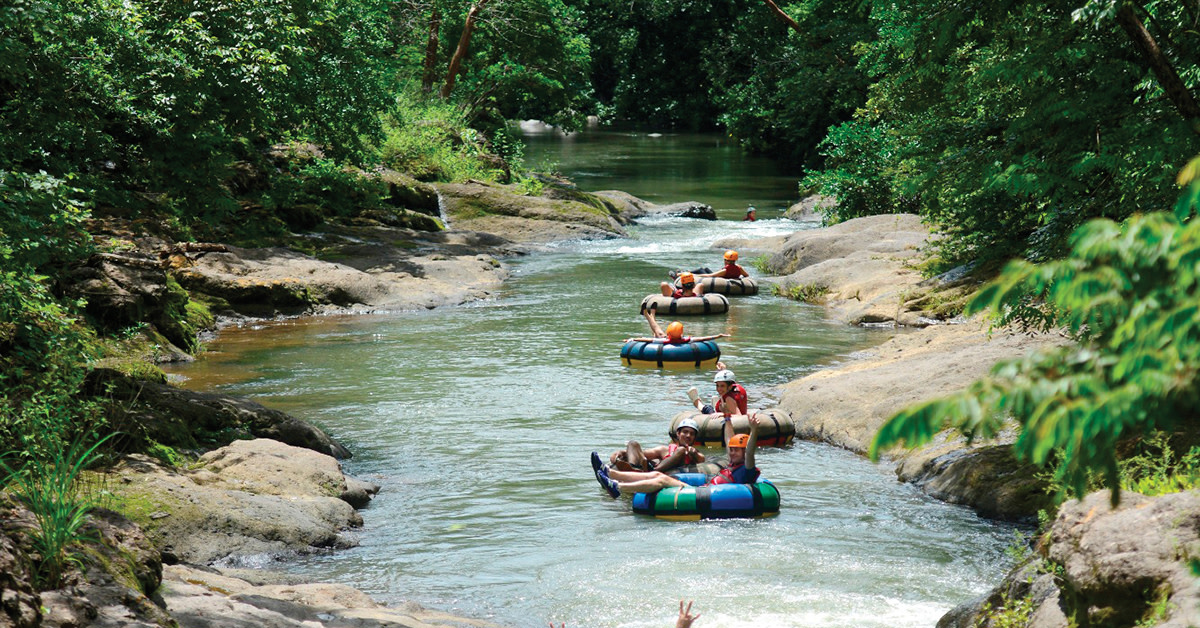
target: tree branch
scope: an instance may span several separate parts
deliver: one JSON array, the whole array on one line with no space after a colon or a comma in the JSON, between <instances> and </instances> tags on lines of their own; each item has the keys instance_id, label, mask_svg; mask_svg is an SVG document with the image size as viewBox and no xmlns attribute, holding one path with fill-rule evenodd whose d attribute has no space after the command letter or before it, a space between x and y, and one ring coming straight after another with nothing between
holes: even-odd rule
<instances>
[{"instance_id":1,"label":"tree branch","mask_svg":"<svg viewBox=\"0 0 1200 628\"><path fill-rule=\"evenodd\" d=\"M1169 99L1184 119L1195 122L1200 120L1200 107L1195 99L1153 37L1136 14L1131 3L1124 3L1117 13L1116 19L1126 33L1138 48L1150 66ZM1200 134L1200 125L1195 125L1195 131Z\"/></svg>"}]
</instances>

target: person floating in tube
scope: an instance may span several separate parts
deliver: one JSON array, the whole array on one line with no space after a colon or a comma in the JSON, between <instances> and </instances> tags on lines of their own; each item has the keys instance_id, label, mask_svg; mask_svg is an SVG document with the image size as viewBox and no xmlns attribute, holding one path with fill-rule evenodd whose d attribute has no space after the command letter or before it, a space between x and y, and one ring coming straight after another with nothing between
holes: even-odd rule
<instances>
[{"instance_id":1,"label":"person floating in tube","mask_svg":"<svg viewBox=\"0 0 1200 628\"><path fill-rule=\"evenodd\" d=\"M691 342L700 342L730 336L730 334L724 333L709 336L695 337L684 336L684 325L679 321L672 321L667 327L665 331L658 324L655 317L655 307L643 308L642 313L650 327L653 337L649 338L640 337L628 338L622 342L664 342L670 344L685 344Z\"/></svg>"},{"instance_id":2,"label":"person floating in tube","mask_svg":"<svg viewBox=\"0 0 1200 628\"><path fill-rule=\"evenodd\" d=\"M747 415L748 397L745 388L736 382L734 374L731 370L723 368L725 363L718 363L719 370L715 375L713 380L717 393L712 398L712 403L704 404L696 387L688 388L687 395L697 410L704 414L721 413L726 420L733 415Z\"/></svg>"},{"instance_id":3,"label":"person floating in tube","mask_svg":"<svg viewBox=\"0 0 1200 628\"><path fill-rule=\"evenodd\" d=\"M735 434L729 417L725 418L724 435L729 463L728 467L708 481L708 485L730 484L734 483L749 484L756 482L760 474L755 458L759 420L756 416L749 416L750 434ZM658 471L642 472L613 469L604 464L597 452L591 452L591 461L596 479L612 498L617 498L623 493L651 493L670 487L688 487L683 481Z\"/></svg>"},{"instance_id":4,"label":"person floating in tube","mask_svg":"<svg viewBox=\"0 0 1200 628\"><path fill-rule=\"evenodd\" d=\"M736 250L726 250L723 256L724 262L724 266L720 269L714 272L708 273L696 273L694 277L719 277L728 280L732 280L744 277L749 277L749 273L741 266L737 264L738 254Z\"/></svg>"},{"instance_id":5,"label":"person floating in tube","mask_svg":"<svg viewBox=\"0 0 1200 628\"><path fill-rule=\"evenodd\" d=\"M699 433L699 426L694 420L686 418L681 420L675 428L675 442L644 450L636 440L629 440L625 448L614 452L610 455L609 464L614 468L625 471L649 471L654 470L663 472L683 466L705 462L706 458L704 454L695 449L694 444Z\"/></svg>"},{"instance_id":6,"label":"person floating in tube","mask_svg":"<svg viewBox=\"0 0 1200 628\"><path fill-rule=\"evenodd\" d=\"M743 221L756 221L756 209L753 205L749 205L746 211L744 216Z\"/></svg>"},{"instance_id":7,"label":"person floating in tube","mask_svg":"<svg viewBox=\"0 0 1200 628\"><path fill-rule=\"evenodd\" d=\"M677 274L677 280L680 286L676 288L673 282L661 282L660 289L662 296L674 298L695 297L703 296L703 288L696 283L695 274L691 272L684 271Z\"/></svg>"}]
</instances>

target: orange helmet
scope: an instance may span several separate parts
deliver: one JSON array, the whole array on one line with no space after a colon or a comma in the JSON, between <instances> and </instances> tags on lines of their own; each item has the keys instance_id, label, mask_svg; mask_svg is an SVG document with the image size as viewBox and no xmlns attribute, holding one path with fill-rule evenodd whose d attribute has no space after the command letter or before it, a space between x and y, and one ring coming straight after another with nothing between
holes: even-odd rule
<instances>
[{"instance_id":1,"label":"orange helmet","mask_svg":"<svg viewBox=\"0 0 1200 628\"><path fill-rule=\"evenodd\" d=\"M695 279L694 275L690 272L684 272L679 275L679 280L681 284L695 283Z\"/></svg>"},{"instance_id":2,"label":"orange helmet","mask_svg":"<svg viewBox=\"0 0 1200 628\"><path fill-rule=\"evenodd\" d=\"M733 250L727 250L724 254L724 260L731 262L736 262L738 259L738 253Z\"/></svg>"},{"instance_id":3,"label":"orange helmet","mask_svg":"<svg viewBox=\"0 0 1200 628\"><path fill-rule=\"evenodd\" d=\"M749 436L746 434L734 434L728 442L728 447L733 448L743 448L747 447Z\"/></svg>"},{"instance_id":4,"label":"orange helmet","mask_svg":"<svg viewBox=\"0 0 1200 628\"><path fill-rule=\"evenodd\" d=\"M673 321L666 327L666 333L669 340L680 340L683 336L684 327L682 323L678 321Z\"/></svg>"}]
</instances>

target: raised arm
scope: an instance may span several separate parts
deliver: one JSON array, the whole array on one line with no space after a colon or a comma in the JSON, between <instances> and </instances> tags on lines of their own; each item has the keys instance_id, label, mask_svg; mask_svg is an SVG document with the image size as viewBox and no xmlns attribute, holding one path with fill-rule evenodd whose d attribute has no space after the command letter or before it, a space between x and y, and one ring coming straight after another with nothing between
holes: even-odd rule
<instances>
[{"instance_id":1,"label":"raised arm","mask_svg":"<svg viewBox=\"0 0 1200 628\"><path fill-rule=\"evenodd\" d=\"M750 430L746 450L744 466L748 469L752 469L756 468L755 459L755 455L757 444L757 436L759 420L756 414L750 414L748 417L750 426Z\"/></svg>"},{"instance_id":2,"label":"raised arm","mask_svg":"<svg viewBox=\"0 0 1200 628\"><path fill-rule=\"evenodd\" d=\"M658 324L656 320L653 308L646 308L642 313L648 323L653 336L657 338L665 338L667 335Z\"/></svg>"}]
</instances>

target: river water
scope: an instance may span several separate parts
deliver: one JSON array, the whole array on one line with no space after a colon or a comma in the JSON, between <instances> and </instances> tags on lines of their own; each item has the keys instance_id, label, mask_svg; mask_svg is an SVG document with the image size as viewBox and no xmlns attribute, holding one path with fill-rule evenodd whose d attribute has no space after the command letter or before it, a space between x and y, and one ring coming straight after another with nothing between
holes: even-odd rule
<instances>
[{"instance_id":1,"label":"river water","mask_svg":"<svg viewBox=\"0 0 1200 628\"><path fill-rule=\"evenodd\" d=\"M663 627L672 625L679 598L696 599L697 627L930 627L951 606L979 595L1003 575L1012 527L982 520L966 509L937 502L896 481L891 470L827 445L811 443L759 450L759 467L781 488L781 516L753 521L670 522L632 515L628 499L611 500L596 484L587 458L590 451L610 452L629 438L661 445L671 416L687 407L686 388L712 392L711 372L642 370L620 365L620 339L647 333L637 306L671 268L720 262L710 243L727 235L764 236L791 232L804 226L777 217L794 195L794 182L769 163L743 157L716 137L600 134L584 139L532 137L527 154L555 166L587 189L619 188L658 201L699 200L713 204L725 218L738 217L751 200L777 218L755 222L652 219L632 228L630 239L566 244L553 251L512 260L513 277L494 300L432 311L304 319L223 331L202 360L177 370L191 387L244 395L323 425L356 453L344 468L385 488L364 514L359 548L266 564L315 578L350 583L389 603L403 600L521 628L564 622L573 627ZM689 334L733 333L721 343L724 358L748 388L752 406L771 406L778 385L884 341L892 331L852 328L827 320L820 308L763 295L736 300L728 316L684 321Z\"/></svg>"}]
</instances>

